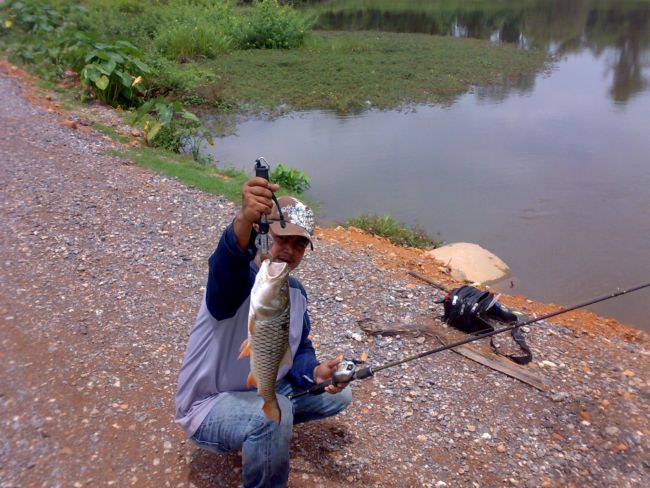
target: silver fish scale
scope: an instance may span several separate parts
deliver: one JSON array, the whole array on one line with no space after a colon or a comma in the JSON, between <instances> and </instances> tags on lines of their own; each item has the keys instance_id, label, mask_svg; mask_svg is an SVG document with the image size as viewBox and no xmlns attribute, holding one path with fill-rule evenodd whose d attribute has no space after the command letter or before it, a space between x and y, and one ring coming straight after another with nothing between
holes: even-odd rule
<instances>
[{"instance_id":1,"label":"silver fish scale","mask_svg":"<svg viewBox=\"0 0 650 488\"><path fill-rule=\"evenodd\" d=\"M255 322L255 328L251 340L251 346L253 353L251 359L251 367L257 379L258 394L266 400L275 400L275 386L280 363L289 347L289 331L290 311L288 306L280 315L265 321Z\"/></svg>"}]
</instances>

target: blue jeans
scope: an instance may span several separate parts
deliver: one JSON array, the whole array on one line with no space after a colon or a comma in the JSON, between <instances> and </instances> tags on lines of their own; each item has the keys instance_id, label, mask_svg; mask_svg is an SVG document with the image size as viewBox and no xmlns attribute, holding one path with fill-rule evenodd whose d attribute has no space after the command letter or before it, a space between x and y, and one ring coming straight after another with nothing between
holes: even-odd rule
<instances>
[{"instance_id":1,"label":"blue jeans","mask_svg":"<svg viewBox=\"0 0 650 488\"><path fill-rule=\"evenodd\" d=\"M280 381L276 389L281 413L281 424L270 421L262 411L262 400L255 391L221 393L217 402L195 433L191 439L202 448L219 453L242 449L242 475L244 487L274 488L287 486L289 472L289 447L293 424L334 416L347 407L352 399L350 386L337 394L307 395L290 401L286 396L295 391L287 379Z\"/></svg>"}]
</instances>

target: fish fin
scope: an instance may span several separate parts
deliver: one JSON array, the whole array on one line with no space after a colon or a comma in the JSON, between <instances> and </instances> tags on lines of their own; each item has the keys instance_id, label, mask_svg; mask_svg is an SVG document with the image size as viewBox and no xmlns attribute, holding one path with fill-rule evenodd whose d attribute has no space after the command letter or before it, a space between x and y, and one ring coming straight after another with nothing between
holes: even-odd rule
<instances>
[{"instance_id":1,"label":"fish fin","mask_svg":"<svg viewBox=\"0 0 650 488\"><path fill-rule=\"evenodd\" d=\"M252 371L248 374L246 383L248 387L257 387L257 381L255 376Z\"/></svg>"},{"instance_id":2,"label":"fish fin","mask_svg":"<svg viewBox=\"0 0 650 488\"><path fill-rule=\"evenodd\" d=\"M254 335L255 323L255 322L254 318L250 317L249 316L248 330L249 336L250 336Z\"/></svg>"},{"instance_id":3,"label":"fish fin","mask_svg":"<svg viewBox=\"0 0 650 488\"><path fill-rule=\"evenodd\" d=\"M241 359L247 356L251 356L251 350L250 345L248 339L245 339L242 343L240 347L240 353L238 359Z\"/></svg>"},{"instance_id":4,"label":"fish fin","mask_svg":"<svg viewBox=\"0 0 650 488\"><path fill-rule=\"evenodd\" d=\"M279 424L281 421L281 412L277 403L278 402L271 402L265 401L262 409L264 413L270 420L274 421Z\"/></svg>"},{"instance_id":5,"label":"fish fin","mask_svg":"<svg viewBox=\"0 0 650 488\"><path fill-rule=\"evenodd\" d=\"M287 348L283 357L280 363L280 365L286 365L290 368L291 368L293 364L293 360L290 347L287 347Z\"/></svg>"}]
</instances>

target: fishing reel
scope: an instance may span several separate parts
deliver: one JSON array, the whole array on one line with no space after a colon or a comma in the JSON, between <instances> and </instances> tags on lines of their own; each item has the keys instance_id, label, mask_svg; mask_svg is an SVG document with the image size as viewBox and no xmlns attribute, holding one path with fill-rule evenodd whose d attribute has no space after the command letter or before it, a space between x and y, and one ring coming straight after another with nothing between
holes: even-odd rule
<instances>
[{"instance_id":1,"label":"fishing reel","mask_svg":"<svg viewBox=\"0 0 650 488\"><path fill-rule=\"evenodd\" d=\"M344 359L340 361L335 372L333 373L332 380L332 384L342 383L346 383L350 381L354 378L356 371L356 364L361 362L357 361L344 358Z\"/></svg>"},{"instance_id":2,"label":"fishing reel","mask_svg":"<svg viewBox=\"0 0 650 488\"><path fill-rule=\"evenodd\" d=\"M331 384L346 383L356 379L362 379L372 375L372 368L365 366L361 368L357 368L357 366L365 364L368 358L367 354L363 353L360 359L353 359L343 358L339 363L336 370L333 374L331 381Z\"/></svg>"}]
</instances>

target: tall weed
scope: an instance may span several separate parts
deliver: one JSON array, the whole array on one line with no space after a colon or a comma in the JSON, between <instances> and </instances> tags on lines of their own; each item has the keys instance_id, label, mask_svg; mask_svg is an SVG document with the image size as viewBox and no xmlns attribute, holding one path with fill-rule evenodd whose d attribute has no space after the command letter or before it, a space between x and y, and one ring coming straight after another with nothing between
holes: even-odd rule
<instances>
[{"instance_id":1,"label":"tall weed","mask_svg":"<svg viewBox=\"0 0 650 488\"><path fill-rule=\"evenodd\" d=\"M303 43L307 31L314 22L289 6L282 5L276 0L263 0L255 2L249 13L242 18L238 31L238 48L243 49L288 49L300 47Z\"/></svg>"},{"instance_id":2,"label":"tall weed","mask_svg":"<svg viewBox=\"0 0 650 488\"><path fill-rule=\"evenodd\" d=\"M155 40L156 47L169 59L184 62L201 58L213 58L218 54L230 50L233 44L233 39L227 32L223 32L218 26L205 19L198 20L193 23L182 22L162 32Z\"/></svg>"}]
</instances>

